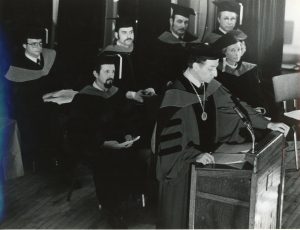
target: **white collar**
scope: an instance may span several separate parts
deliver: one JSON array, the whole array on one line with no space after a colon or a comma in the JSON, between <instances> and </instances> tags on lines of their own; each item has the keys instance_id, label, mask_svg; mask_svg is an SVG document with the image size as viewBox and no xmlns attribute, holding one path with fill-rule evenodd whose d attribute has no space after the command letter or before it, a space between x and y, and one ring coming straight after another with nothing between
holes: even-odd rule
<instances>
[{"instance_id":1,"label":"white collar","mask_svg":"<svg viewBox=\"0 0 300 230\"><path fill-rule=\"evenodd\" d=\"M176 38L180 40L180 37L171 30L172 35ZM183 34L182 38L183 40L184 36Z\"/></svg>"},{"instance_id":2,"label":"white collar","mask_svg":"<svg viewBox=\"0 0 300 230\"><path fill-rule=\"evenodd\" d=\"M232 69L236 69L237 67L237 63L234 65L229 64L227 61L225 61L227 66L231 67Z\"/></svg>"},{"instance_id":3,"label":"white collar","mask_svg":"<svg viewBox=\"0 0 300 230\"><path fill-rule=\"evenodd\" d=\"M205 82L201 82L197 79L190 73L189 69L187 69L183 74L186 78L198 88Z\"/></svg>"},{"instance_id":4,"label":"white collar","mask_svg":"<svg viewBox=\"0 0 300 230\"><path fill-rule=\"evenodd\" d=\"M36 63L37 63L37 59L41 59L40 55L39 58L36 58L31 56L27 53L25 51L25 56L32 61Z\"/></svg>"},{"instance_id":5,"label":"white collar","mask_svg":"<svg viewBox=\"0 0 300 230\"><path fill-rule=\"evenodd\" d=\"M219 29L222 33L227 34L227 32L220 27L219 28Z\"/></svg>"},{"instance_id":6,"label":"white collar","mask_svg":"<svg viewBox=\"0 0 300 230\"><path fill-rule=\"evenodd\" d=\"M100 88L96 83L94 80L93 87L103 92L107 92L105 90Z\"/></svg>"}]
</instances>

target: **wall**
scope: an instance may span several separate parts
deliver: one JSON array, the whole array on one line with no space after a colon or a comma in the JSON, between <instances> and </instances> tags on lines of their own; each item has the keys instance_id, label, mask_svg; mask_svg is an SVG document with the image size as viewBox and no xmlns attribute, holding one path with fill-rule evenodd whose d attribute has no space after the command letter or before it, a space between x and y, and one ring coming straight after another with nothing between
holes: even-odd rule
<instances>
[{"instance_id":1,"label":"wall","mask_svg":"<svg viewBox=\"0 0 300 230\"><path fill-rule=\"evenodd\" d=\"M299 15L300 9L300 1L298 0L286 0L285 17L285 21L292 21L293 23L293 30L288 30L287 26L286 25L285 32L285 37L291 39L284 39L286 40L290 40L292 44L284 44L283 51L283 63L288 63L295 64L300 62L300 19Z\"/></svg>"}]
</instances>

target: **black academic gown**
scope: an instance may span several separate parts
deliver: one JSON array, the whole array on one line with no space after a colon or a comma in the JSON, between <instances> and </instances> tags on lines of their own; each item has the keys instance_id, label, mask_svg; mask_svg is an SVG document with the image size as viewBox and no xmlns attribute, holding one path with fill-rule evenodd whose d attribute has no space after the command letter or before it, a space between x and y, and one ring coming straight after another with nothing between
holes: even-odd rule
<instances>
[{"instance_id":1,"label":"black academic gown","mask_svg":"<svg viewBox=\"0 0 300 230\"><path fill-rule=\"evenodd\" d=\"M212 44L213 43L217 40L224 35L226 35L220 30L219 29L219 28L213 31L214 32L209 32L204 35L203 42L206 43Z\"/></svg>"},{"instance_id":2,"label":"black academic gown","mask_svg":"<svg viewBox=\"0 0 300 230\"><path fill-rule=\"evenodd\" d=\"M21 133L21 144L24 167L31 167L32 162L33 160L44 161L50 161L50 159L46 160L45 153L53 150L52 154L58 154L56 147L59 141L58 137L60 132L59 128L58 113L58 105L51 103L44 103L42 97L45 94L62 88L62 84L59 77L55 71L55 64L56 52L53 50L44 48L41 57L41 65L38 64L25 57L24 52L17 55L12 64L5 75L5 83L8 94L7 97L7 109L8 107L10 117L16 119Z\"/></svg>"},{"instance_id":3,"label":"black academic gown","mask_svg":"<svg viewBox=\"0 0 300 230\"><path fill-rule=\"evenodd\" d=\"M159 36L155 46L155 50L154 55L155 60L152 65L152 69L148 70L150 71L149 78L151 78L154 87L159 94L163 94L167 87L168 83L173 81L179 77L180 77L182 73L186 66L185 65L187 58L189 54L189 44L199 43L199 40L191 34L187 33L183 39L184 40L180 40L174 36L170 31L166 31Z\"/></svg>"},{"instance_id":4,"label":"black academic gown","mask_svg":"<svg viewBox=\"0 0 300 230\"><path fill-rule=\"evenodd\" d=\"M159 184L159 193L158 228L187 228L189 201L190 173L190 167L191 163L196 161L196 157L201 153L213 151L217 144L227 142L239 143L245 140L240 134L240 130L244 125L236 113L233 111L234 103L228 90L221 86L219 82L212 80L208 85L206 89L207 100L205 110L208 114L208 120L204 122L199 117L202 111L200 104L187 79L182 78L174 83L171 88L167 90L161 105L156 128L155 149L157 156L157 164L156 173ZM245 103L241 102L247 112L254 127L262 129L266 129L268 121ZM202 98L201 92L199 92Z\"/></svg>"},{"instance_id":5,"label":"black academic gown","mask_svg":"<svg viewBox=\"0 0 300 230\"><path fill-rule=\"evenodd\" d=\"M134 51L134 46L128 48L120 46L116 44L114 45L110 45L104 48L101 52L101 53L114 55L119 55L117 58L117 62L114 81L114 85L117 87L127 91L129 90L133 90L133 91L137 90L138 84L138 80L136 74L136 55Z\"/></svg>"},{"instance_id":6,"label":"black academic gown","mask_svg":"<svg viewBox=\"0 0 300 230\"><path fill-rule=\"evenodd\" d=\"M104 208L108 209L112 212L120 211L122 204L128 197L129 192L136 181L133 173L135 168L137 167L134 154L132 148L117 150L103 148L104 141L115 140L121 142L125 142L124 138L126 134L136 135L134 105L125 96L125 92L113 86L108 92L101 91L91 86L85 86L74 98L72 102L69 125L69 135L72 147L80 158L86 160L91 167L93 174L97 197L99 202Z\"/></svg>"},{"instance_id":7,"label":"black academic gown","mask_svg":"<svg viewBox=\"0 0 300 230\"><path fill-rule=\"evenodd\" d=\"M267 106L263 97L262 92L257 65L251 63L245 62L241 62L237 68L232 68L227 65L223 68L223 63L221 62L218 67L218 77L215 79L220 82L235 96L246 102L253 107L262 107L266 108Z\"/></svg>"}]
</instances>

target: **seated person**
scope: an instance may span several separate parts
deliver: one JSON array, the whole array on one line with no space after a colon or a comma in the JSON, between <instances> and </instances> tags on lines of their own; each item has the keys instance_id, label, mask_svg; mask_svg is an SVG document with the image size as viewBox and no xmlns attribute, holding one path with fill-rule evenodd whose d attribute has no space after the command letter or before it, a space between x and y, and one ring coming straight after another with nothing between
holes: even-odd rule
<instances>
[{"instance_id":1,"label":"seated person","mask_svg":"<svg viewBox=\"0 0 300 230\"><path fill-rule=\"evenodd\" d=\"M115 70L116 56L102 54L98 59L93 74L95 78L94 83L83 88L74 98L71 105L69 125L69 137L74 150L87 160L91 167L95 185L97 198L103 210L106 210L110 215L112 227L126 228L124 217L127 211L126 205L131 187L135 185L135 177L133 173L138 164L134 165L135 157L133 149L135 130L135 116L134 109L135 103L126 98L126 93L113 85Z\"/></svg>"},{"instance_id":2,"label":"seated person","mask_svg":"<svg viewBox=\"0 0 300 230\"><path fill-rule=\"evenodd\" d=\"M234 110L235 104L229 91L214 79L217 75L217 68L219 55L214 53L214 50L207 45L202 47L198 47L196 51L192 51L190 56L187 62L188 66L181 77L173 83L165 93L160 109L155 133L152 142L155 148L154 150L157 155L157 162L156 175L159 182L158 228L173 228L177 229L188 228L188 214L190 173L191 163L198 162L204 165L214 163L214 155L209 153L213 152L220 143L242 143L245 139L239 135L239 131L244 125L242 121ZM273 123L269 121L250 107L247 103L241 102L242 105L247 112L253 127L261 129L267 129L279 131L287 134L289 127L282 123Z\"/></svg>"},{"instance_id":3,"label":"seated person","mask_svg":"<svg viewBox=\"0 0 300 230\"><path fill-rule=\"evenodd\" d=\"M236 97L246 102L253 107L263 107L264 114L267 105L262 92L259 75L259 71L257 65L248 62L240 61L242 56L242 44L232 33L228 33L217 40L213 45L215 49L223 53L225 57L219 64L217 68L218 72L216 79L220 82Z\"/></svg>"}]
</instances>

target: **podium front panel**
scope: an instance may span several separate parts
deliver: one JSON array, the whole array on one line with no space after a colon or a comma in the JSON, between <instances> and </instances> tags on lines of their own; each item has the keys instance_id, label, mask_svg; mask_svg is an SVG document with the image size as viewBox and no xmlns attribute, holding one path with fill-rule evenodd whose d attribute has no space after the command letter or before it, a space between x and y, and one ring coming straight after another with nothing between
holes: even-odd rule
<instances>
[{"instance_id":1,"label":"podium front panel","mask_svg":"<svg viewBox=\"0 0 300 230\"><path fill-rule=\"evenodd\" d=\"M232 169L228 169L224 170L220 169L207 169L203 168L195 171L197 177L196 188L197 188L193 198L195 202L194 205L194 225L190 228L248 228L249 224L249 216L251 177L251 171L244 171Z\"/></svg>"}]
</instances>

